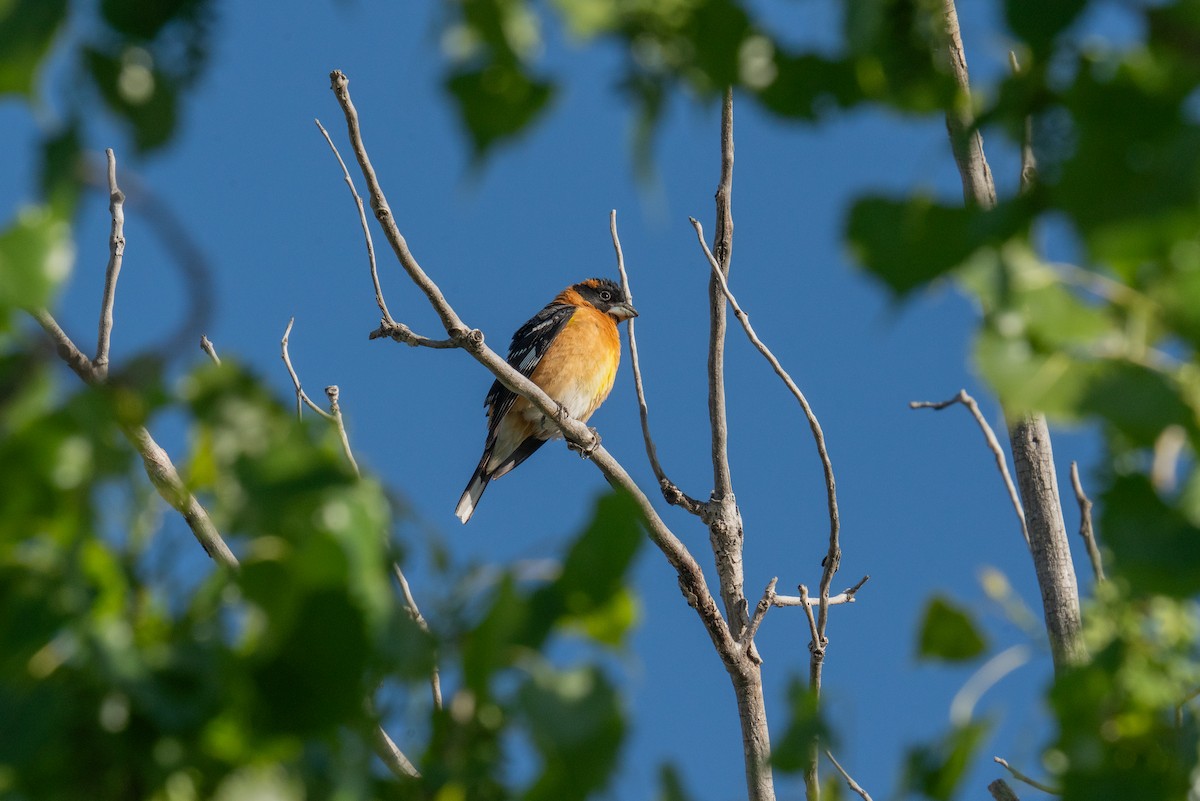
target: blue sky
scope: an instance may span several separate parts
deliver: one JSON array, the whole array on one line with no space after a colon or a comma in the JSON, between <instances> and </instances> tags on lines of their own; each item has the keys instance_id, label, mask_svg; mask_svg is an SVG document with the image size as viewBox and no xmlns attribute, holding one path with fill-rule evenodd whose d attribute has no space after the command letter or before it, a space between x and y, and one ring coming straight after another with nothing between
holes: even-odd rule
<instances>
[{"instance_id":1,"label":"blue sky","mask_svg":"<svg viewBox=\"0 0 1200 801\"><path fill-rule=\"evenodd\" d=\"M116 147L122 169L133 169L184 222L212 265L217 303L205 332L222 352L249 362L287 397L291 390L277 344L292 315L291 356L311 395L336 382L358 461L408 498L418 523L404 527L414 561L410 576L419 599L444 594L423 562L437 537L461 565L554 557L580 526L605 482L596 469L559 445L550 446L489 490L469 526L460 526L451 511L479 456L485 431L482 402L492 377L467 355L366 340L377 319L357 218L336 164L312 122L318 116L350 157L327 75L335 67L348 73L372 158L411 249L463 318L503 353L512 332L567 284L595 275L616 277L607 216L615 207L638 310L637 330L653 431L664 468L687 493L706 498L711 486L706 417L707 267L687 218L697 216L711 235L718 165L718 107L680 98L671 104L655 145L656 183L638 183L631 163L629 113L615 87L620 54L608 45L581 47L548 28L543 64L566 81L551 113L531 132L473 172L467 142L439 88L442 61L435 4L360 2L222 4L211 67L183 110L182 134L166 152L139 161L123 131L98 118L91 148ZM999 414L970 368L972 305L948 285L899 306L852 264L840 236L849 200L864 192L929 192L948 199L962 196L941 121L855 111L816 128L781 123L741 100L736 107L732 288L760 334L803 388L825 430L839 488L844 556L835 591L872 575L857 604L833 609L824 679L828 710L842 736L838 759L878 798L896 786L906 745L944 729L951 700L973 669L920 665L912 654L924 599L945 592L981 615L994 650L1031 642L1034 657L987 693L976 710L999 724L968 781L975 796L1002 772L989 762L996 753L1033 774L1047 733L1039 694L1051 675L1048 651L986 599L978 579L985 566L1002 571L1041 621L1033 570L991 456L965 410L910 412L909 400L944 400L965 386L999 430ZM663 557L647 546L635 571L645 610L631 653L622 661L635 727L613 797L648 798L659 761L675 760L697 799L720 801L745 795L736 710L726 675ZM828 526L821 469L804 417L768 366L732 325L727 353L731 465L746 532L746 581L751 603L774 575L782 593L818 581ZM184 312L186 286L145 220L131 207L113 347L114 361L161 344ZM93 330L107 249L107 204L93 195L82 211L76 271L57 311L67 329L85 339ZM772 727L782 733L786 682L807 672L807 627L798 609L775 609L758 633ZM608 403L592 418L609 449L649 491L656 486L644 454L627 357ZM973 71L984 78L1004 68L1008 47L990 5L964 4L962 24ZM376 238L385 292L393 315L426 335L440 335L437 319ZM763 3L772 23L804 41L830 42L837 18L830 3ZM28 154L38 126L54 119L53 106L32 117L25 105L0 103L0 124L13 153ZM33 191L31 159L0 161L0 213L6 220ZM1081 461L1085 482L1097 448L1086 432L1065 431L1054 440L1062 487L1072 458ZM660 513L703 563L711 562L706 532L693 518L660 502ZM1002 191L1015 183L1014 155L993 136L986 141ZM187 448L175 420L157 425L172 455ZM210 569L185 539L188 570ZM1086 592L1091 580L1081 548L1076 567ZM799 797L799 786L781 784L781 797ZM1067 528L1075 531L1078 511L1067 505ZM184 363L204 358L198 349L179 355Z\"/></svg>"}]
</instances>

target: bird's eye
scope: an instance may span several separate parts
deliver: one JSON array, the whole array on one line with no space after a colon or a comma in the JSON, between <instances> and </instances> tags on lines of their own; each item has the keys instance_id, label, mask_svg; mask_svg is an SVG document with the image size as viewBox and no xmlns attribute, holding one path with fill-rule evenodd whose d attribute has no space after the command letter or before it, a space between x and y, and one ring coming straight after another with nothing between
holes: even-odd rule
<instances>
[{"instance_id":1,"label":"bird's eye","mask_svg":"<svg viewBox=\"0 0 1200 801\"><path fill-rule=\"evenodd\" d=\"M607 302L612 299L612 293L606 290L602 290L599 294L599 296L602 301Z\"/></svg>"}]
</instances>

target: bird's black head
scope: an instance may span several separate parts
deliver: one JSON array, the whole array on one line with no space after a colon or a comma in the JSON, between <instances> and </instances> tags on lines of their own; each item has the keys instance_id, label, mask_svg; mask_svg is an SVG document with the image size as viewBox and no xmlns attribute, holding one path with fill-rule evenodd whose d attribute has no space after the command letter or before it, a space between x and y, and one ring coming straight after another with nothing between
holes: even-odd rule
<instances>
[{"instance_id":1,"label":"bird's black head","mask_svg":"<svg viewBox=\"0 0 1200 801\"><path fill-rule=\"evenodd\" d=\"M590 304L613 317L619 322L639 315L629 302L619 285L609 279L591 278L574 285L573 289Z\"/></svg>"}]
</instances>

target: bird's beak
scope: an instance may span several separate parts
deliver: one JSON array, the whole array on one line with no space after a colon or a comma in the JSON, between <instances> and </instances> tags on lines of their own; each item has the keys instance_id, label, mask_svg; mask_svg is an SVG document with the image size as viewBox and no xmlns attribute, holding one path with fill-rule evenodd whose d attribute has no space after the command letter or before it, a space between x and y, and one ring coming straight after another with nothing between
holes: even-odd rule
<instances>
[{"instance_id":1,"label":"bird's beak","mask_svg":"<svg viewBox=\"0 0 1200 801\"><path fill-rule=\"evenodd\" d=\"M619 321L618 322L632 318L637 317L639 313L627 302L613 305L609 308L608 313Z\"/></svg>"}]
</instances>

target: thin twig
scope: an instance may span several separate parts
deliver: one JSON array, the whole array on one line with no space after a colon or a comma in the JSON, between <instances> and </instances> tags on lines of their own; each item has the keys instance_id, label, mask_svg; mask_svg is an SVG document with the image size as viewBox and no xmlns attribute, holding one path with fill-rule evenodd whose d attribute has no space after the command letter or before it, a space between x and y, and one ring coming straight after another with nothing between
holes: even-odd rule
<instances>
[{"instance_id":1,"label":"thin twig","mask_svg":"<svg viewBox=\"0 0 1200 801\"><path fill-rule=\"evenodd\" d=\"M356 476L361 476L360 470L352 452L339 403L340 390L336 384L325 387L325 393L330 404L330 412L327 418L333 423L338 434L345 454Z\"/></svg>"},{"instance_id":2,"label":"thin twig","mask_svg":"<svg viewBox=\"0 0 1200 801\"><path fill-rule=\"evenodd\" d=\"M375 753L379 756L392 773L398 777L420 778L421 774L418 770L397 746L380 724L375 729L372 736Z\"/></svg>"},{"instance_id":3,"label":"thin twig","mask_svg":"<svg viewBox=\"0 0 1200 801\"><path fill-rule=\"evenodd\" d=\"M765 589L762 597L756 606L755 611L745 632L742 640L748 653L753 641L754 637L767 612L775 603L775 588L779 577L773 577Z\"/></svg>"},{"instance_id":4,"label":"thin twig","mask_svg":"<svg viewBox=\"0 0 1200 801\"><path fill-rule=\"evenodd\" d=\"M430 629L418 606L405 575L397 562L393 562L393 572L399 583L405 599L407 610L411 618L421 630L428 634ZM438 665L435 659L430 679L433 702L436 709L441 709L443 704Z\"/></svg>"},{"instance_id":5,"label":"thin twig","mask_svg":"<svg viewBox=\"0 0 1200 801\"><path fill-rule=\"evenodd\" d=\"M221 361L215 350L213 343L208 339L206 335L202 335L200 341L200 347L210 358L216 365L220 365Z\"/></svg>"},{"instance_id":6,"label":"thin twig","mask_svg":"<svg viewBox=\"0 0 1200 801\"><path fill-rule=\"evenodd\" d=\"M631 318L628 322L628 332L631 364L638 403L642 430L647 456L665 498L669 504L678 506L695 515L703 515L706 504L690 497L667 477L658 459L655 445L651 436L648 419L648 406L646 401L634 326L635 320ZM617 230L615 209L610 212L610 231L623 291L632 306L633 297L624 262L623 252Z\"/></svg>"},{"instance_id":7,"label":"thin twig","mask_svg":"<svg viewBox=\"0 0 1200 801\"><path fill-rule=\"evenodd\" d=\"M1095 538L1093 529L1092 512L1093 504L1087 496L1081 483L1077 463L1072 461L1070 469L1071 480L1080 511L1080 535L1084 541L1092 566L1096 580L1102 582L1106 580L1101 554Z\"/></svg>"},{"instance_id":8,"label":"thin twig","mask_svg":"<svg viewBox=\"0 0 1200 801\"><path fill-rule=\"evenodd\" d=\"M1010 474L1004 453L992 429L982 414L974 398L962 389L957 395L943 402L909 402L910 409L925 409L941 410L956 403L964 406L972 414L983 434L989 450L993 453L996 463L1009 495L1010 501L1018 518L1023 538L1028 548L1031 544L1024 511L1016 488Z\"/></svg>"},{"instance_id":9,"label":"thin twig","mask_svg":"<svg viewBox=\"0 0 1200 801\"><path fill-rule=\"evenodd\" d=\"M369 263L371 279L374 287L376 302L382 315L382 321L386 325L395 323L386 305L379 280L373 242L366 216L363 202L357 191L347 167L332 139L319 120L314 119L314 122L329 145L342 169L344 178L356 205L364 237Z\"/></svg>"},{"instance_id":10,"label":"thin twig","mask_svg":"<svg viewBox=\"0 0 1200 801\"><path fill-rule=\"evenodd\" d=\"M728 456L728 437L724 379L724 352L726 328L726 309L716 277L710 279L709 291L710 313L710 334L708 368L710 421L712 438L711 447L714 472L714 498L732 502L733 492ZM733 227L731 206L732 176L734 160L732 88L726 88L722 107L721 152L721 172L716 196L716 219L713 248L718 265L715 269L723 279L728 275L731 266Z\"/></svg>"},{"instance_id":11,"label":"thin twig","mask_svg":"<svg viewBox=\"0 0 1200 801\"><path fill-rule=\"evenodd\" d=\"M559 405L538 386L507 363L505 359L485 344L482 332L468 328L447 301L439 288L427 275L413 256L396 224L366 151L356 109L350 99L347 77L339 70L331 73L331 88L344 113L352 146L368 186L371 206L399 262L435 310L451 338L492 373L502 385L526 399L562 432L567 441L590 451L590 461L604 474L610 484L629 493L643 515L650 538L676 570L684 596L700 617L718 654L726 665L737 665L742 655L707 586L702 569L685 546L660 517L647 496L584 423L561 414Z\"/></svg>"},{"instance_id":12,"label":"thin twig","mask_svg":"<svg viewBox=\"0 0 1200 801\"><path fill-rule=\"evenodd\" d=\"M281 357L293 382L296 398L296 413L298 419L302 417L303 404L307 406L323 418L331 422L335 422L333 415L322 409L311 400L303 390L298 376L292 365L288 351L289 337L294 324L294 317L291 317L281 340Z\"/></svg>"},{"instance_id":13,"label":"thin twig","mask_svg":"<svg viewBox=\"0 0 1200 801\"><path fill-rule=\"evenodd\" d=\"M1012 766L1004 759L998 756L994 758L994 762L1007 770L1016 779L1043 792L1053 795L1062 795L1062 790L1045 784L1034 779L1024 774Z\"/></svg>"},{"instance_id":14,"label":"thin twig","mask_svg":"<svg viewBox=\"0 0 1200 801\"><path fill-rule=\"evenodd\" d=\"M1019 184L1021 193L1027 192L1033 186L1036 179L1036 173L1037 165L1032 143L1033 139L1033 121L1031 115L1027 115L1024 121L1021 146L1021 166ZM1010 50L1009 55L1010 67L1014 75L1020 73L1020 67L1015 52Z\"/></svg>"},{"instance_id":15,"label":"thin twig","mask_svg":"<svg viewBox=\"0 0 1200 801\"><path fill-rule=\"evenodd\" d=\"M114 150L110 148L106 150L108 187L110 198L109 208L111 217L111 227L109 241L109 258L107 266L99 322L96 354L92 362L99 380L103 381L107 377L110 360L111 335L114 322L113 312L117 280L121 269L126 242L123 231L125 195L118 187L116 173L116 160Z\"/></svg>"},{"instance_id":16,"label":"thin twig","mask_svg":"<svg viewBox=\"0 0 1200 801\"><path fill-rule=\"evenodd\" d=\"M866 574L858 583L836 595L829 596L828 601L829 606L852 603L856 603L856 594L871 577ZM803 605L805 600L797 596L773 594L772 605L778 607L794 607ZM821 599L808 597L807 602L809 606L819 606Z\"/></svg>"},{"instance_id":17,"label":"thin twig","mask_svg":"<svg viewBox=\"0 0 1200 801\"><path fill-rule=\"evenodd\" d=\"M987 209L995 208L996 202L996 193L993 179L984 153L981 133L976 126L970 103L970 93L966 59L954 0L943 0L943 6L948 64L959 89L958 97L954 101L952 108L947 111L946 120L952 151L960 172L966 202Z\"/></svg>"},{"instance_id":18,"label":"thin twig","mask_svg":"<svg viewBox=\"0 0 1200 801\"><path fill-rule=\"evenodd\" d=\"M191 531L210 557L226 567L237 568L238 561L211 521L204 509L186 487L166 452L158 445L144 426L122 426L122 431L142 458L147 475L162 498L184 517ZM42 309L31 313L55 343L57 354L86 384L95 385L104 383L97 370L46 310Z\"/></svg>"},{"instance_id":19,"label":"thin twig","mask_svg":"<svg viewBox=\"0 0 1200 801\"><path fill-rule=\"evenodd\" d=\"M840 773L850 789L861 797L865 801L873 801L871 797L866 790L861 787L850 775L836 759L827 748L824 753L837 770Z\"/></svg>"},{"instance_id":20,"label":"thin twig","mask_svg":"<svg viewBox=\"0 0 1200 801\"><path fill-rule=\"evenodd\" d=\"M989 792L995 801L1021 801L1015 793L1007 784L1003 779L997 779L988 785Z\"/></svg>"},{"instance_id":21,"label":"thin twig","mask_svg":"<svg viewBox=\"0 0 1200 801\"><path fill-rule=\"evenodd\" d=\"M713 273L729 303L751 342L766 359L799 403L809 424L823 468L827 493L827 503L830 522L829 546L824 563L825 567L820 584L820 598L827 599L832 578L840 563L841 553L839 540L840 528L840 519L836 494L836 482L821 426L805 396L772 352L755 333L748 316L742 309L733 295L704 239L702 226L695 218L690 219ZM827 617L827 600L820 610L819 620L822 637L826 627Z\"/></svg>"}]
</instances>

